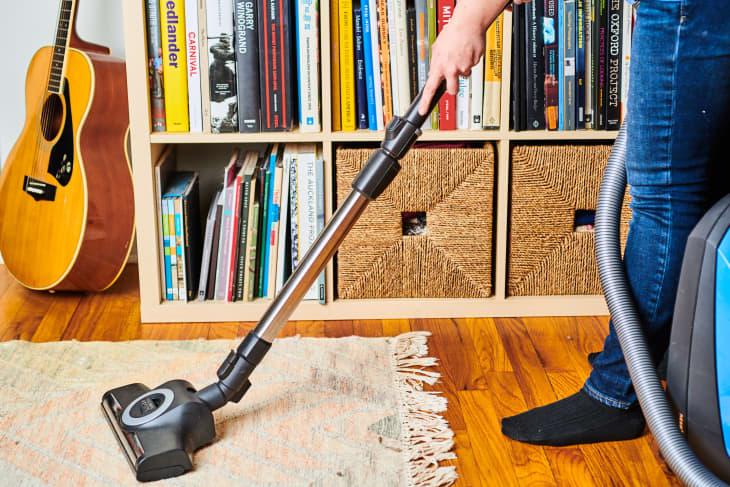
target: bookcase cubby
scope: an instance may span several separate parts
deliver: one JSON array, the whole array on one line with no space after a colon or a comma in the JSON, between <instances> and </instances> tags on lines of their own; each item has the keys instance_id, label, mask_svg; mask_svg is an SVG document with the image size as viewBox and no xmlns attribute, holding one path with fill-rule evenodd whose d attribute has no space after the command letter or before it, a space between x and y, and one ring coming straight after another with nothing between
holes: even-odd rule
<instances>
[{"instance_id":1,"label":"bookcase cubby","mask_svg":"<svg viewBox=\"0 0 730 487\"><path fill-rule=\"evenodd\" d=\"M335 151L340 145L373 147L382 140L385 132L364 130L341 132L332 130L331 103L330 21L328 3L320 3L320 50L322 131L315 133L292 132L232 133L223 134L151 132L150 126L144 8L144 0L124 0L124 23L130 117L131 155L134 176L141 314L142 322L257 321L268 306L270 299L231 303L216 301L177 303L164 301L159 269L159 239L157 223L154 164L167 144L177 144L179 152L187 150L196 154L221 150L215 145L240 146L273 143L313 142L322 146L325 164L325 215L328 220L335 209ZM501 110L501 130L459 131L426 130L418 141L492 143L495 149L494 170L495 174L492 255L492 296L484 298L425 298L337 299L333 263L329 263L326 270L326 304L302 302L291 318L299 320L379 319L464 317L606 315L607 309L602 296L507 296L509 242L510 156L513 145L528 142L539 143L612 141L618 133L602 131L535 131L515 132L509 130L509 98L511 51L510 29L504 29ZM511 12L505 11L504 25L511 25ZM185 169L191 169L191 158L186 158ZM201 166L206 164L205 158L199 158Z\"/></svg>"}]
</instances>

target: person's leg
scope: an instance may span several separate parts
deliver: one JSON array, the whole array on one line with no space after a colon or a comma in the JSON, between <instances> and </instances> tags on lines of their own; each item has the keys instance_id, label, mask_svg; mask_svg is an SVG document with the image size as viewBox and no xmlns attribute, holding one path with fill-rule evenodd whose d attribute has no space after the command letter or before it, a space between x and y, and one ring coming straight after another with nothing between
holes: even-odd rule
<instances>
[{"instance_id":1,"label":"person's leg","mask_svg":"<svg viewBox=\"0 0 730 487\"><path fill-rule=\"evenodd\" d=\"M706 209L718 197L711 186L722 179L712 173L726 167L725 158L717 157L727 131L730 110L730 21L697 0L644 0L639 8L633 42L628 115L627 177L631 188L633 215L624 258L630 284L656 361L660 361L667 346L678 279L687 236ZM564 400L503 420L503 433L514 439L535 443L558 445L633 438L641 434L644 424L612 323L603 350L593 361L593 370L582 391Z\"/></svg>"}]
</instances>

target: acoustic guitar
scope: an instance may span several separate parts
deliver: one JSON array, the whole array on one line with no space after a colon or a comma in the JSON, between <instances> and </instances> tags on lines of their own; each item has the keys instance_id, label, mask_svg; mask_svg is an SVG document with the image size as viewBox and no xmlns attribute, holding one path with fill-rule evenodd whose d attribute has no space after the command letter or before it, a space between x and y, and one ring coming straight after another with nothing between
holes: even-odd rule
<instances>
[{"instance_id":1,"label":"acoustic guitar","mask_svg":"<svg viewBox=\"0 0 730 487\"><path fill-rule=\"evenodd\" d=\"M132 177L126 148L129 128L125 62L111 56L108 48L82 41L76 33L76 11L79 0L62 0L54 45L41 48L31 60L26 79L26 118L21 134L11 151L0 176L0 252L10 273L25 287L40 290L102 290L114 283L127 261L134 236L134 216Z\"/></svg>"}]
</instances>

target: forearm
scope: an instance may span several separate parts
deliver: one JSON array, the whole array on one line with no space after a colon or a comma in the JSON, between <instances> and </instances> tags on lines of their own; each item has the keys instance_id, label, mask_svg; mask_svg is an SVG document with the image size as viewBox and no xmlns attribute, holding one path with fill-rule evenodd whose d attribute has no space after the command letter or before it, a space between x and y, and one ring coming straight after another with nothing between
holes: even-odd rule
<instances>
[{"instance_id":1,"label":"forearm","mask_svg":"<svg viewBox=\"0 0 730 487\"><path fill-rule=\"evenodd\" d=\"M456 20L460 23L464 21L476 22L479 27L482 31L486 31L491 24L500 14L511 0L459 0L455 7L452 20Z\"/></svg>"}]
</instances>

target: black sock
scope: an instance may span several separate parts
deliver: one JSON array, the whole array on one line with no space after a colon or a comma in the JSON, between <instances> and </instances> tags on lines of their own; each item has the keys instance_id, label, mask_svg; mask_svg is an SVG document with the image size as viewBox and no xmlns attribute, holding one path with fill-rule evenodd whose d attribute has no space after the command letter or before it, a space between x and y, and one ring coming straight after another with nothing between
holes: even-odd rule
<instances>
[{"instance_id":1,"label":"black sock","mask_svg":"<svg viewBox=\"0 0 730 487\"><path fill-rule=\"evenodd\" d=\"M645 420L639 407L635 406L629 409L619 409L605 405L591 397L582 389L575 394L564 399L502 420L502 433L514 440L532 444L558 446L633 439L641 435L645 426Z\"/></svg>"}]
</instances>

